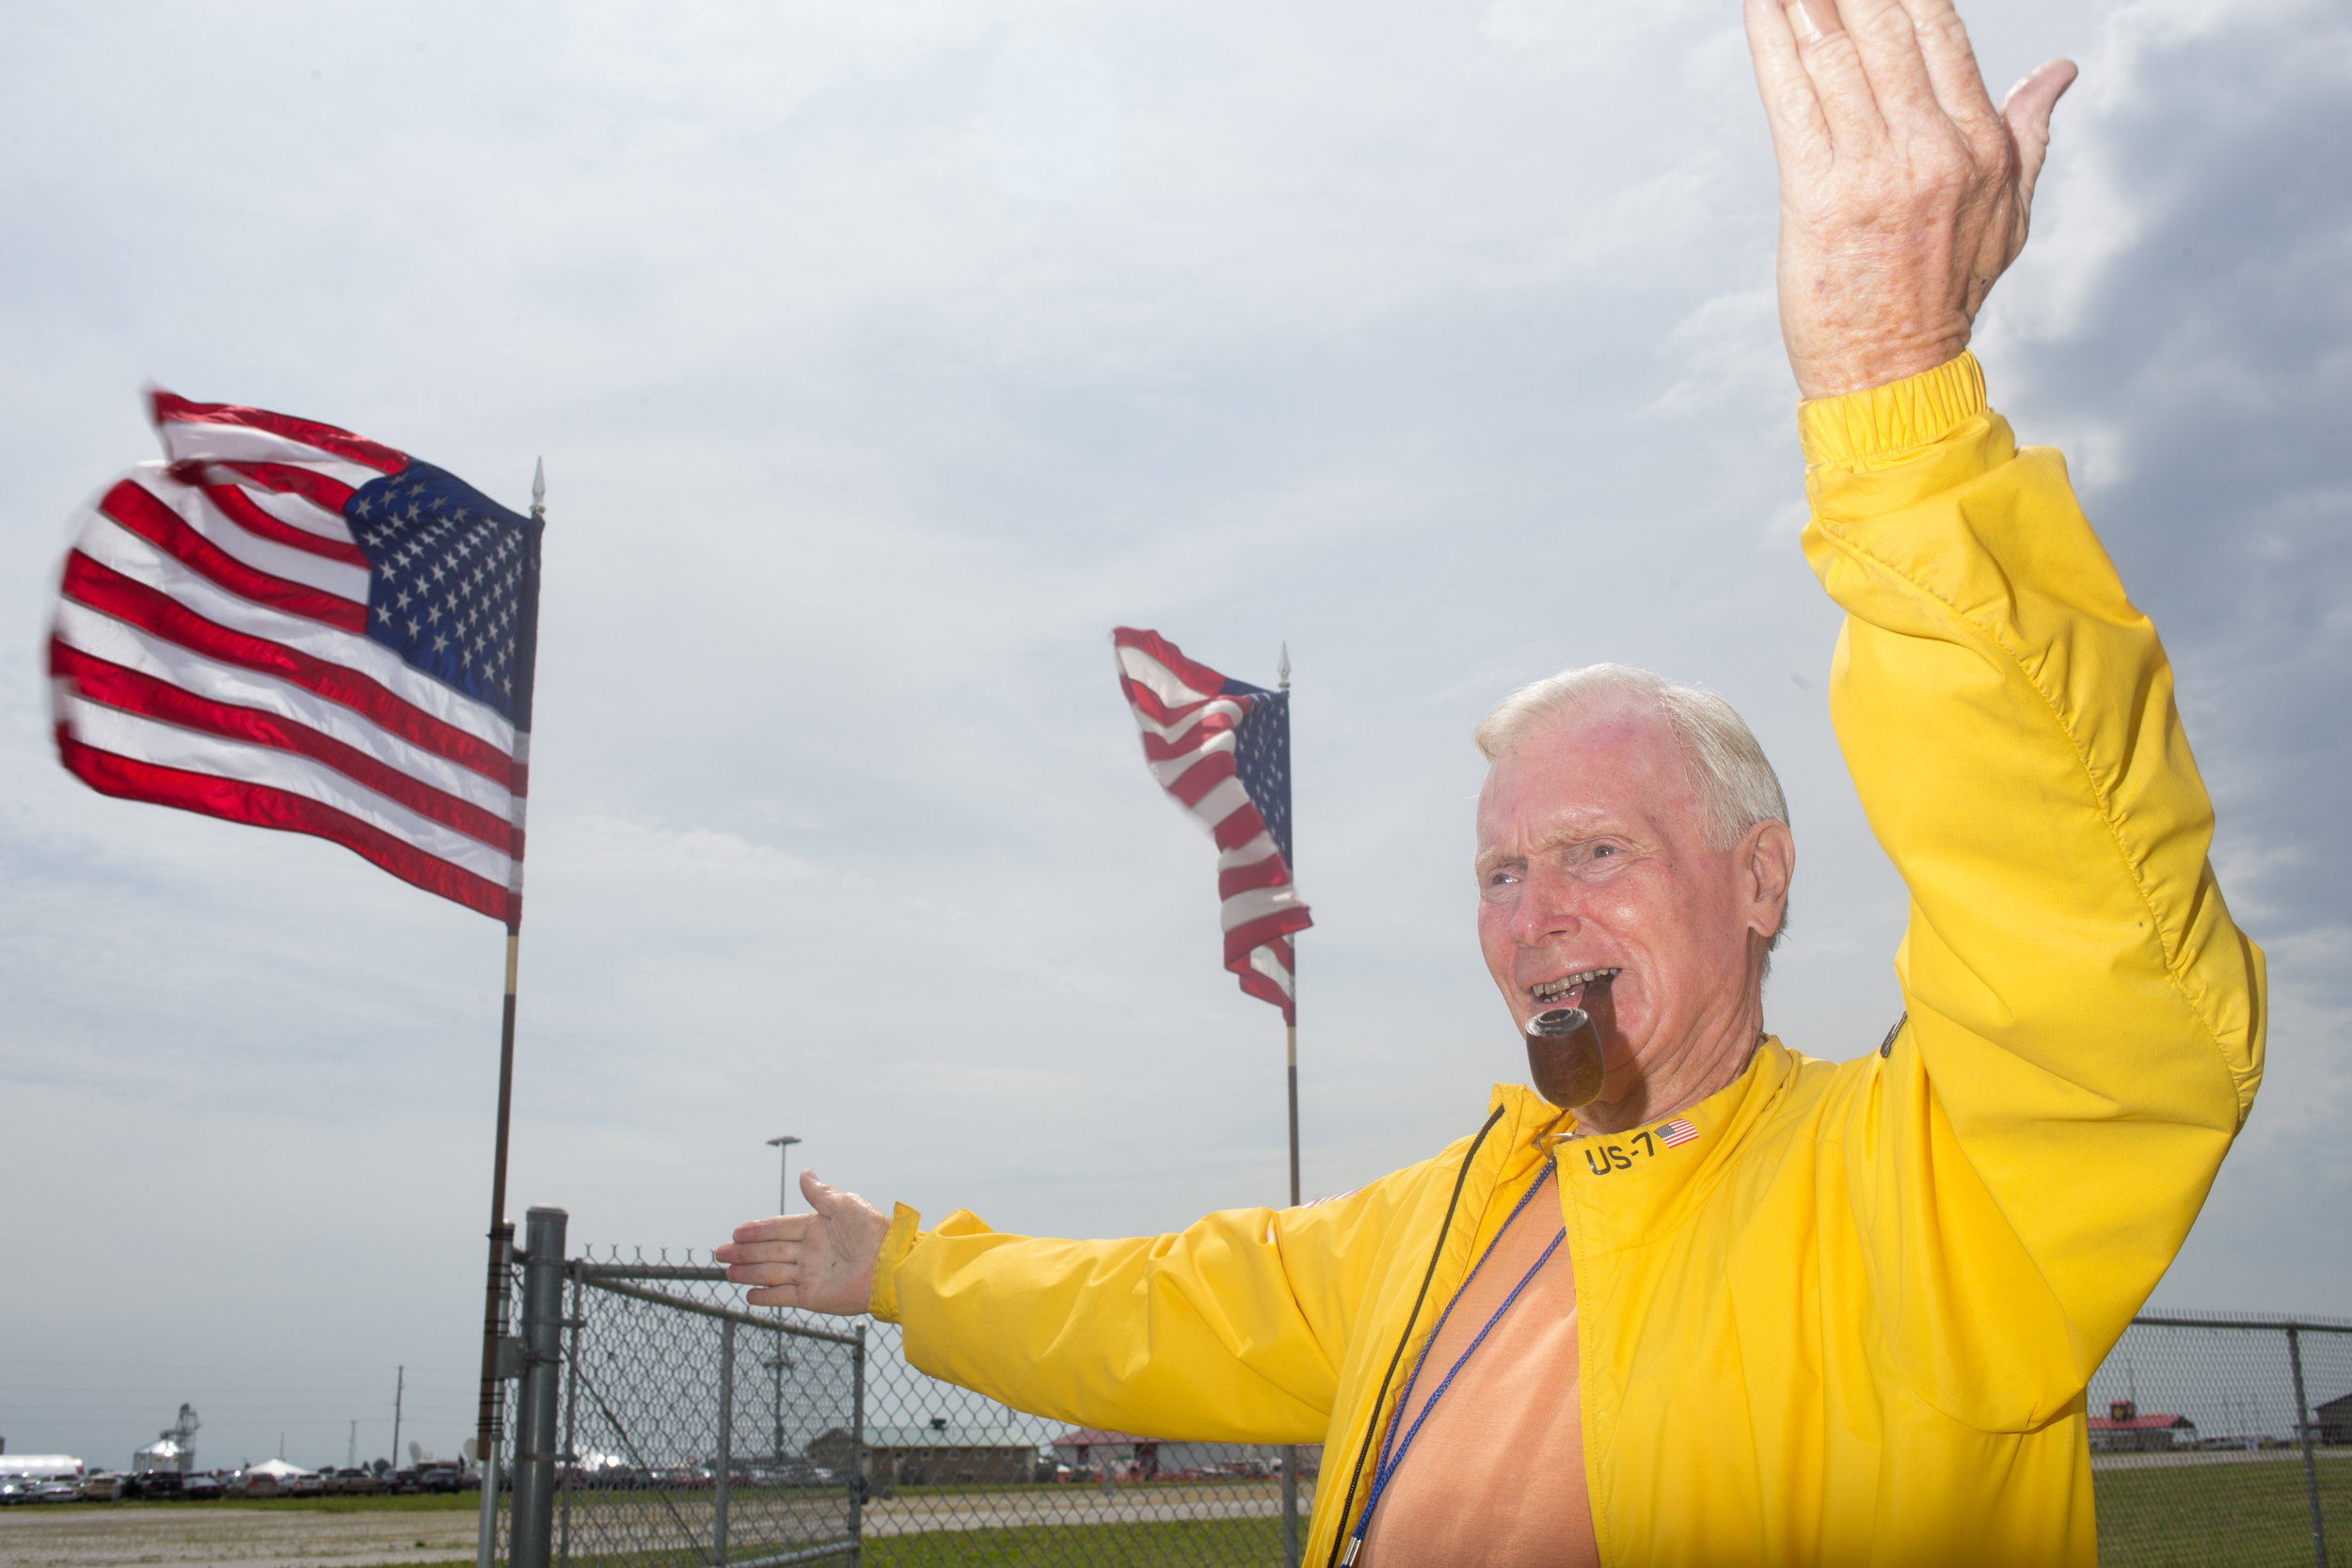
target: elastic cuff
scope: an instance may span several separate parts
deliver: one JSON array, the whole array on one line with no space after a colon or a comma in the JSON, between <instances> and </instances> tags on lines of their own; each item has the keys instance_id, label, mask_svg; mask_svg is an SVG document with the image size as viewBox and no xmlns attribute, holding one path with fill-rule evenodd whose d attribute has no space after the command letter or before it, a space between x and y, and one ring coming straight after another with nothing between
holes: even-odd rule
<instances>
[{"instance_id":1,"label":"elastic cuff","mask_svg":"<svg viewBox=\"0 0 2352 1568\"><path fill-rule=\"evenodd\" d=\"M895 1205L892 1224L882 1244L875 1266L867 1310L877 1320L895 1323L899 1322L896 1286L896 1271L919 1238L920 1212L901 1203Z\"/></svg>"},{"instance_id":2,"label":"elastic cuff","mask_svg":"<svg viewBox=\"0 0 2352 1568\"><path fill-rule=\"evenodd\" d=\"M1833 466L1862 469L1883 467L1943 438L1963 422L1985 413L1988 405L1981 367L1973 355L1965 352L1950 361L1899 381L1846 395L1804 402L1799 406L1800 433L1808 467Z\"/></svg>"}]
</instances>

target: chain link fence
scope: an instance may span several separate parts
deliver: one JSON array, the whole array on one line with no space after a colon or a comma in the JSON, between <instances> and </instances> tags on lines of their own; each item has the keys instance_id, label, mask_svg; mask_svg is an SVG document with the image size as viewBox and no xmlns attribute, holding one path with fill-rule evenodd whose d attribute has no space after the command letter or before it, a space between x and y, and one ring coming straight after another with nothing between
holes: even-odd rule
<instances>
[{"instance_id":1,"label":"chain link fence","mask_svg":"<svg viewBox=\"0 0 2352 1568\"><path fill-rule=\"evenodd\" d=\"M720 1267L618 1250L566 1258L563 1212L534 1208L517 1273L520 1319L502 1445L504 1497L486 1524L481 1559L527 1568L777 1568L791 1563L856 1562L865 1489L858 1483L866 1324L746 1308Z\"/></svg>"},{"instance_id":2,"label":"chain link fence","mask_svg":"<svg viewBox=\"0 0 2352 1568\"><path fill-rule=\"evenodd\" d=\"M2135 1321L2090 1385L2090 1447L2102 1564L2128 1568L2201 1568L2217 1563L2259 1568L2352 1564L2352 1321L2251 1317L2193 1317L2152 1314Z\"/></svg>"},{"instance_id":3,"label":"chain link fence","mask_svg":"<svg viewBox=\"0 0 2352 1568\"><path fill-rule=\"evenodd\" d=\"M820 1330L745 1310L718 1270L616 1255L573 1260L564 1271L569 1310L553 1552L556 1562L612 1564L659 1560L667 1550L683 1561L751 1565L844 1558L854 1553L857 1500L849 1472L818 1462L856 1425L858 1338L836 1323Z\"/></svg>"},{"instance_id":4,"label":"chain link fence","mask_svg":"<svg viewBox=\"0 0 2352 1568\"><path fill-rule=\"evenodd\" d=\"M495 1502L485 1516L485 1560L520 1568L768 1568L829 1561L907 1568L971 1562L1031 1565L1263 1565L1292 1563L1312 1503L1318 1449L1169 1441L1050 1422L921 1373L906 1362L897 1326L747 1307L715 1263L616 1249L567 1258L562 1212L535 1209L515 1274L513 1325Z\"/></svg>"},{"instance_id":5,"label":"chain link fence","mask_svg":"<svg viewBox=\"0 0 2352 1568\"><path fill-rule=\"evenodd\" d=\"M1047 1421L919 1372L905 1361L898 1326L876 1323L868 1338L867 1427L864 1477L872 1493L865 1515L866 1562L880 1566L978 1562L1030 1565L1190 1565L1278 1568L1286 1561L1283 1497L1286 1456L1298 1453L1296 1528L1301 1540L1312 1506L1319 1449L1174 1441Z\"/></svg>"},{"instance_id":6,"label":"chain link fence","mask_svg":"<svg viewBox=\"0 0 2352 1568\"><path fill-rule=\"evenodd\" d=\"M747 1307L715 1263L617 1252L564 1258L559 1212L533 1211L538 1266L517 1268L522 1380L509 1384L505 1481L487 1556L518 1568L755 1568L825 1561L900 1568L983 1562L1005 1568L1273 1568L1295 1561L1314 1501L1319 1449L1177 1441L1050 1422L919 1372L907 1363L897 1326ZM2136 1321L2090 1385L2090 1439L2102 1564L2128 1568L2352 1564L2352 1321L2150 1316Z\"/></svg>"}]
</instances>

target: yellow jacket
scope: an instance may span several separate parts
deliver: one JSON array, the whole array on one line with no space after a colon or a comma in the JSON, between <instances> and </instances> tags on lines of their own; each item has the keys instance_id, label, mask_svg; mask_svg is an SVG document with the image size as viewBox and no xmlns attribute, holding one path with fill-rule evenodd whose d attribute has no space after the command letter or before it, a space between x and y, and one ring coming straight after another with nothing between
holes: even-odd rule
<instances>
[{"instance_id":1,"label":"yellow jacket","mask_svg":"<svg viewBox=\"0 0 2352 1568\"><path fill-rule=\"evenodd\" d=\"M1908 883L1913 909L1896 961L1908 1017L1881 1051L1844 1063L1807 1058L1767 1037L1740 1079L1683 1115L1698 1134L1669 1148L1650 1131L1561 1143L1559 1195L1578 1288L1587 1480L1601 1560L1613 1564L2093 1563L2096 1542L2083 1399L2087 1382L2176 1252L2256 1092L2265 1020L2263 956L2232 924L2207 862L2211 810L2179 725L2165 655L2075 505L2058 452L2018 449L1967 356L1919 377L1801 410L1814 514L1805 553L1848 620L1834 658L1831 708L1873 832ZM1331 1564L1365 1499L1368 1443L1397 1392L1406 1343L1426 1331L1548 1150L1561 1114L1524 1088L1498 1087L1476 1134L1348 1196L1305 1209L1217 1212L1175 1236L1091 1243L1003 1237L961 1211L928 1233L901 1208L876 1274L873 1311L903 1323L908 1356L923 1370L1055 1418L1176 1438L1326 1444L1307 1562Z\"/></svg>"}]
</instances>

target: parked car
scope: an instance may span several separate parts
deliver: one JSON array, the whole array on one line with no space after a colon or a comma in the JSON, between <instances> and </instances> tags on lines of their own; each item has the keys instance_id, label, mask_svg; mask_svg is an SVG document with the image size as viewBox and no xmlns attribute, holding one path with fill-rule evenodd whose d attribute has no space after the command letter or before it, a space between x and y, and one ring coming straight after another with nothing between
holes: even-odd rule
<instances>
[{"instance_id":1,"label":"parked car","mask_svg":"<svg viewBox=\"0 0 2352 1568\"><path fill-rule=\"evenodd\" d=\"M176 1499L181 1497L184 1478L177 1470L158 1469L125 1477L120 1496L126 1499L155 1500Z\"/></svg>"},{"instance_id":2,"label":"parked car","mask_svg":"<svg viewBox=\"0 0 2352 1568\"><path fill-rule=\"evenodd\" d=\"M322 1471L320 1476L325 1493L331 1495L373 1495L384 1489L373 1473L364 1468L347 1467Z\"/></svg>"},{"instance_id":3,"label":"parked car","mask_svg":"<svg viewBox=\"0 0 2352 1568\"><path fill-rule=\"evenodd\" d=\"M455 1493L463 1489L463 1478L456 1465L425 1464L414 1472L419 1489L428 1493Z\"/></svg>"},{"instance_id":4,"label":"parked car","mask_svg":"<svg viewBox=\"0 0 2352 1568\"><path fill-rule=\"evenodd\" d=\"M326 1489L325 1475L317 1472L308 1472L290 1478L285 1489L286 1494L296 1497L318 1497L326 1495Z\"/></svg>"},{"instance_id":5,"label":"parked car","mask_svg":"<svg viewBox=\"0 0 2352 1568\"><path fill-rule=\"evenodd\" d=\"M226 1496L242 1498L272 1497L281 1494L279 1479L269 1472L239 1471L229 1477L223 1488Z\"/></svg>"},{"instance_id":6,"label":"parked car","mask_svg":"<svg viewBox=\"0 0 2352 1568\"><path fill-rule=\"evenodd\" d=\"M223 1495L223 1482L215 1473L199 1473L181 1477L180 1495L185 1501L215 1501Z\"/></svg>"},{"instance_id":7,"label":"parked car","mask_svg":"<svg viewBox=\"0 0 2352 1568\"><path fill-rule=\"evenodd\" d=\"M33 1500L43 1503L74 1501L80 1497L81 1478L54 1478L41 1481L37 1485Z\"/></svg>"},{"instance_id":8,"label":"parked car","mask_svg":"<svg viewBox=\"0 0 2352 1568\"><path fill-rule=\"evenodd\" d=\"M0 1477L0 1507L34 1501L39 1483L35 1479L19 1476Z\"/></svg>"},{"instance_id":9,"label":"parked car","mask_svg":"<svg viewBox=\"0 0 2352 1568\"><path fill-rule=\"evenodd\" d=\"M100 1471L87 1474L81 1481L78 1496L81 1500L114 1502L121 1499L124 1488L124 1478L118 1473Z\"/></svg>"}]
</instances>

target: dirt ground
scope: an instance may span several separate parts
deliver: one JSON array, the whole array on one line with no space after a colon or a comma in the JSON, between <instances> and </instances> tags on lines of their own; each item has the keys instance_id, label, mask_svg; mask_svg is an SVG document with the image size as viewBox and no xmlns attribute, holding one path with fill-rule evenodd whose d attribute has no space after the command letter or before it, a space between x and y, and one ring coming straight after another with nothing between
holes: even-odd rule
<instances>
[{"instance_id":1,"label":"dirt ground","mask_svg":"<svg viewBox=\"0 0 2352 1568\"><path fill-rule=\"evenodd\" d=\"M354 1512L272 1512L192 1505L120 1507L56 1504L0 1511L0 1568L133 1568L136 1564L181 1568L351 1568L445 1562L474 1556L478 1515L472 1511Z\"/></svg>"}]
</instances>

